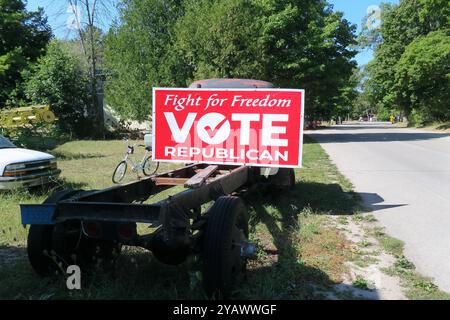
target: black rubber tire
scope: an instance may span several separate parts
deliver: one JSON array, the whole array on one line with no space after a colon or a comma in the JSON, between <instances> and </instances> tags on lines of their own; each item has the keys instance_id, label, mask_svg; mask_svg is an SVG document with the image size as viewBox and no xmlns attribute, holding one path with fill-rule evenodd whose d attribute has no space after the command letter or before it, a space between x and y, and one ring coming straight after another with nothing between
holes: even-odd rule
<instances>
[{"instance_id":1,"label":"black rubber tire","mask_svg":"<svg viewBox=\"0 0 450 320\"><path fill-rule=\"evenodd\" d=\"M230 294L235 281L246 268L246 259L241 257L240 250L239 241L248 239L248 215L246 207L241 198L229 196L225 196L217 199L207 214L208 218L203 239L201 254L203 265L203 286L208 296L222 298L227 298Z\"/></svg>"},{"instance_id":2,"label":"black rubber tire","mask_svg":"<svg viewBox=\"0 0 450 320\"><path fill-rule=\"evenodd\" d=\"M126 161L121 161L116 167L113 173L112 178L112 182L116 184L120 183L123 179L126 173L127 169L127 165ZM121 165L125 165L125 170L124 168L123 174L118 177L116 177L116 173Z\"/></svg>"},{"instance_id":3,"label":"black rubber tire","mask_svg":"<svg viewBox=\"0 0 450 320\"><path fill-rule=\"evenodd\" d=\"M32 267L39 275L45 276L56 273L58 270L55 260L54 262L51 257L52 247L52 237L54 229L54 225L31 225L29 229L27 241L27 252L29 261ZM79 190L64 190L62 191L56 192L49 196L43 203L49 204L50 203L56 203L61 200L66 199L80 192Z\"/></svg>"},{"instance_id":4,"label":"black rubber tire","mask_svg":"<svg viewBox=\"0 0 450 320\"><path fill-rule=\"evenodd\" d=\"M153 162L151 158L149 157L147 157L144 162L143 165L143 172L145 176L150 176L156 173L159 167L159 162ZM149 163L155 164L154 169L148 170L146 170L146 165ZM150 168L153 168L153 165L151 165Z\"/></svg>"},{"instance_id":5,"label":"black rubber tire","mask_svg":"<svg viewBox=\"0 0 450 320\"><path fill-rule=\"evenodd\" d=\"M32 267L39 275L46 276L58 273L63 272L68 265L75 264L79 265L82 269L92 267L96 262L101 261L104 269L108 268L120 253L122 247L112 241L89 239L81 233L81 226L79 221L72 221L54 225L31 225L29 230L28 237L27 251L29 260ZM93 192L89 191L73 190L75 191L62 191L54 193L43 202L46 203L57 203L58 201L66 199L77 194ZM67 237L65 229L70 223L74 230L73 236Z\"/></svg>"}]
</instances>

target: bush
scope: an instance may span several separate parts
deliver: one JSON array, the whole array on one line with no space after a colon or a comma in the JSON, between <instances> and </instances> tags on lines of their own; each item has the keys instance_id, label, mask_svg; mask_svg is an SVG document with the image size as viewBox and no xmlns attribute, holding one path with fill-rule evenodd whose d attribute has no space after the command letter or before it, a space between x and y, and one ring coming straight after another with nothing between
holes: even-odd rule
<instances>
[{"instance_id":1,"label":"bush","mask_svg":"<svg viewBox=\"0 0 450 320\"><path fill-rule=\"evenodd\" d=\"M414 108L408 118L409 124L411 124L413 126L422 127L420 126L425 126L429 121L428 117L423 113L425 112L419 112L419 111L415 109Z\"/></svg>"},{"instance_id":2,"label":"bush","mask_svg":"<svg viewBox=\"0 0 450 320\"><path fill-rule=\"evenodd\" d=\"M87 136L92 132L93 126L89 110L90 101L89 86L89 82L87 76L83 73L81 63L78 59L74 57L57 41L52 41L48 46L46 55L38 60L37 64L33 67L31 72L27 72L24 76L26 80L25 87L25 95L35 104L48 104L58 119L57 123L61 132L79 137Z\"/></svg>"},{"instance_id":3,"label":"bush","mask_svg":"<svg viewBox=\"0 0 450 320\"><path fill-rule=\"evenodd\" d=\"M381 106L378 111L377 117L378 115L378 120L383 121L388 121L390 120L390 116L394 113L392 111L382 106Z\"/></svg>"}]
</instances>

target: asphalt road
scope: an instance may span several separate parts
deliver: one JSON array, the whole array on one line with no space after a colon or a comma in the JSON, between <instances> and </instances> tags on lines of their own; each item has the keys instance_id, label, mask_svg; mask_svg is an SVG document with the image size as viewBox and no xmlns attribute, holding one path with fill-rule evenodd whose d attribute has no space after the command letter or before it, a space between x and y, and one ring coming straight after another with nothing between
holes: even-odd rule
<instances>
[{"instance_id":1,"label":"asphalt road","mask_svg":"<svg viewBox=\"0 0 450 320\"><path fill-rule=\"evenodd\" d=\"M385 228L388 234L405 241L405 256L414 263L421 274L433 278L440 289L450 292L450 134L438 133L420 130L395 128L389 124L337 125L326 130L306 131L310 136L318 140L342 173L354 184L356 191L360 193L365 204Z\"/></svg>"}]
</instances>

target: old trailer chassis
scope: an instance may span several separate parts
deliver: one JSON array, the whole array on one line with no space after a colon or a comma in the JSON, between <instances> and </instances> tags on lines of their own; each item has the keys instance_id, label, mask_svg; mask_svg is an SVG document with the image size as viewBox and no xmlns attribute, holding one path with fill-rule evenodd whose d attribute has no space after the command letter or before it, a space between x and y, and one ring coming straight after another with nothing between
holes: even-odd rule
<instances>
[{"instance_id":1,"label":"old trailer chassis","mask_svg":"<svg viewBox=\"0 0 450 320\"><path fill-rule=\"evenodd\" d=\"M188 247L195 250L196 242L201 236L201 228L208 216L201 214L201 206L222 196L229 195L246 185L250 185L258 178L260 169L243 166L231 166L227 165L211 166L200 164L195 164L138 181L97 191L83 191L57 203L27 204L21 204L22 218L22 223L31 225L48 224L53 225L75 220L84 222L95 221L101 223L112 222L116 224L137 223L145 223L152 227L160 227L151 235L138 236L137 231L132 238L121 238L112 233L101 235L118 241L123 244L141 246L150 250L154 249L152 240L157 238L159 243L163 240L166 248L173 248ZM148 204L142 204L152 196L178 185L186 185L187 189L156 203ZM204 171L214 171L204 179L196 179Z\"/></svg>"},{"instance_id":2,"label":"old trailer chassis","mask_svg":"<svg viewBox=\"0 0 450 320\"><path fill-rule=\"evenodd\" d=\"M22 223L31 225L28 240L28 254L33 268L39 273L46 271L41 251L54 250L53 245L56 240L56 247L61 247L61 243L76 243L76 247L82 246L77 235L72 241L69 234L78 233L82 237L103 245L106 243L124 245L139 246L150 250L161 261L168 264L178 264L184 261L189 254L205 252L207 262L209 278L207 282L208 292L218 290L225 293L224 284L229 282L223 274L218 274L214 263L223 259L223 264L229 264L232 269L241 268L241 262L255 255L255 247L248 240L248 220L247 211L241 199L229 196L242 190L259 187L263 184L283 186L290 186L293 181L293 169L280 169L278 174L269 177L261 175L261 168L242 166L195 164L126 184L111 187L103 190L62 192L62 197L57 193L53 194L42 204L21 204ZM170 188L181 185L187 189L154 203L145 203L153 196ZM227 256L222 255L216 256L216 251L220 251L222 241L231 246L232 250L224 249ZM142 223L152 231L142 234L138 233L137 223ZM68 250L67 257L73 253L67 247L74 248L73 244L59 249L61 255ZM202 206L214 200L214 204L202 215ZM92 225L97 226L100 232L92 234ZM87 251L85 244L82 250Z\"/></svg>"}]
</instances>

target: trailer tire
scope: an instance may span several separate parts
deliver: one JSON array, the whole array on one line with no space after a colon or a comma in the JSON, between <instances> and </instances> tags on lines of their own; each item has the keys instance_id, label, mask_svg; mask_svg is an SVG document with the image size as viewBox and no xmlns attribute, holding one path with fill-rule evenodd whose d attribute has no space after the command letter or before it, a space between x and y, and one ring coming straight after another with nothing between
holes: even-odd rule
<instances>
[{"instance_id":1,"label":"trailer tire","mask_svg":"<svg viewBox=\"0 0 450 320\"><path fill-rule=\"evenodd\" d=\"M47 276L58 271L57 263L53 260L51 256L53 248L52 247L52 237L54 229L54 225L31 225L29 229L27 241L27 254L30 263L35 272L42 276ZM78 190L65 190L56 192L49 196L43 203L49 204L52 203L57 203L58 201L66 199L74 195L80 191Z\"/></svg>"},{"instance_id":2,"label":"trailer tire","mask_svg":"<svg viewBox=\"0 0 450 320\"><path fill-rule=\"evenodd\" d=\"M209 296L226 298L230 295L233 284L236 279L246 268L246 259L241 257L240 246L238 242L245 241L248 237L248 214L244 202L239 197L224 196L217 199L214 204L207 213L208 218L203 239L201 254L203 262L203 284L205 291Z\"/></svg>"}]
</instances>

